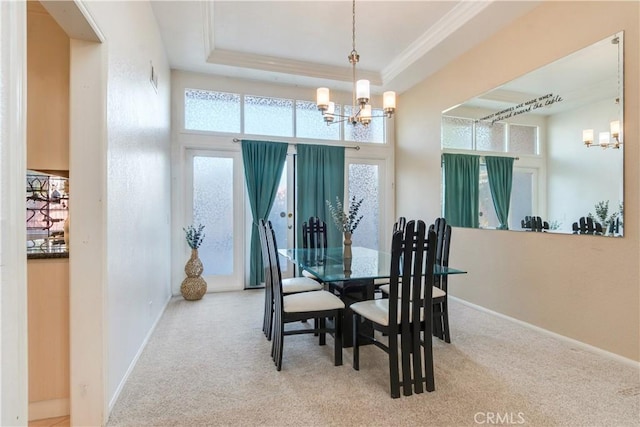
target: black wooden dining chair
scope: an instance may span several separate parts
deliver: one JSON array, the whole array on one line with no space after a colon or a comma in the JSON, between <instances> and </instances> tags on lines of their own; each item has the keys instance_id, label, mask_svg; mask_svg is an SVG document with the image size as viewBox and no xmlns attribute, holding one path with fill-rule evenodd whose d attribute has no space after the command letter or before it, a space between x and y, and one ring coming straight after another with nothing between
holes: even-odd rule
<instances>
[{"instance_id":1,"label":"black wooden dining chair","mask_svg":"<svg viewBox=\"0 0 640 427\"><path fill-rule=\"evenodd\" d=\"M302 226L302 244L304 249L316 249L315 256L322 257L326 255L327 245L327 227L325 222L316 217L310 217ZM304 277L308 277L318 281L319 279L309 271L303 269L301 273Z\"/></svg>"},{"instance_id":2,"label":"black wooden dining chair","mask_svg":"<svg viewBox=\"0 0 640 427\"><path fill-rule=\"evenodd\" d=\"M345 305L339 298L329 292L321 290L288 294L284 294L275 234L268 221L260 220L259 226L261 243L263 250L267 255L268 272L273 293L273 333L271 354L278 371L282 368L284 337L289 335L308 334L318 334L320 345L326 345L326 334L331 333L334 337L334 366L342 365L342 318ZM305 326L298 329L285 329L285 324L309 319L319 319L318 323L312 328ZM328 325L327 319L331 319L332 328Z\"/></svg>"},{"instance_id":3,"label":"black wooden dining chair","mask_svg":"<svg viewBox=\"0 0 640 427\"><path fill-rule=\"evenodd\" d=\"M438 275L434 277L433 310L434 321L433 330L434 335L448 343L451 342L450 338L448 308L448 275ZM441 267L448 268L451 237L451 226L447 224L445 218L438 218L430 225L429 230L436 232L436 246L435 263Z\"/></svg>"},{"instance_id":4,"label":"black wooden dining chair","mask_svg":"<svg viewBox=\"0 0 640 427\"><path fill-rule=\"evenodd\" d=\"M269 269L269 263L268 250L263 241L264 235L262 237L263 227L259 224L258 228L260 233L262 258L263 260L265 287L265 295L263 325L262 330L269 341L272 337L272 328L274 312L274 299L272 278ZM307 277L294 277L281 279L282 288L285 295L302 292L316 291L323 289L323 285L315 280ZM262 219L261 222L267 224L270 230L272 228L270 221L266 222Z\"/></svg>"},{"instance_id":5,"label":"black wooden dining chair","mask_svg":"<svg viewBox=\"0 0 640 427\"><path fill-rule=\"evenodd\" d=\"M525 216L523 220L521 220L521 228L522 228L528 231L540 232L544 231L549 230L549 224L547 221L543 221L540 216Z\"/></svg>"},{"instance_id":6,"label":"black wooden dining chair","mask_svg":"<svg viewBox=\"0 0 640 427\"><path fill-rule=\"evenodd\" d=\"M436 236L435 231L427 231L425 222L419 221L408 221L405 231L396 231L393 236L391 257L389 298L377 299L354 303L350 306L354 313L354 327L353 368L359 370L360 340L364 340L385 351L389 356L390 393L393 398L400 397L401 388L404 395L423 392L425 381L427 391L435 390L431 331L432 327L432 291L434 280L434 274ZM369 334L365 333L366 329L360 327L363 319L373 323L373 330L381 332L389 338L387 342L378 339L374 333ZM424 331L424 339L421 339L421 331Z\"/></svg>"},{"instance_id":7,"label":"black wooden dining chair","mask_svg":"<svg viewBox=\"0 0 640 427\"><path fill-rule=\"evenodd\" d=\"M583 234L598 235L602 235L604 231L602 226L599 222L595 221L590 217L581 217L578 221L573 223L572 226L573 234Z\"/></svg>"},{"instance_id":8,"label":"black wooden dining chair","mask_svg":"<svg viewBox=\"0 0 640 427\"><path fill-rule=\"evenodd\" d=\"M404 231L406 226L406 222L407 222L405 217L402 216L398 218L398 220L394 223L393 230L393 234L397 231ZM387 278L382 278L378 279L374 279L374 285L377 290L380 286L384 286L389 284L389 279ZM383 291L382 295L383 297L387 297L386 296Z\"/></svg>"}]
</instances>

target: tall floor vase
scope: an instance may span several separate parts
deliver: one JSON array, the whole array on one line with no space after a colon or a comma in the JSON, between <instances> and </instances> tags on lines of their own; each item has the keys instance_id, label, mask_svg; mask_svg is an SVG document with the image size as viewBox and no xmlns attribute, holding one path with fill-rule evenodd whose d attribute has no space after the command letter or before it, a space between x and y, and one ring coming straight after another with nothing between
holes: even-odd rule
<instances>
[{"instance_id":1,"label":"tall floor vase","mask_svg":"<svg viewBox=\"0 0 640 427\"><path fill-rule=\"evenodd\" d=\"M199 258L197 249L192 249L190 258L185 265L185 272L187 276L183 281L180 289L183 297L187 300L198 300L203 297L207 290L207 283L201 276L203 269L203 264Z\"/></svg>"}]
</instances>

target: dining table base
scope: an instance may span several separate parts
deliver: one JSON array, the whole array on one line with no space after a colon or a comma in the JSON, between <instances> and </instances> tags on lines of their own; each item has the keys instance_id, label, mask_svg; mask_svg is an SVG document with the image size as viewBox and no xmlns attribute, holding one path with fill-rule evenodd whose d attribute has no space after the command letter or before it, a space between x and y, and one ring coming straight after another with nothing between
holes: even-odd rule
<instances>
[{"instance_id":1,"label":"dining table base","mask_svg":"<svg viewBox=\"0 0 640 427\"><path fill-rule=\"evenodd\" d=\"M373 299L375 292L373 280L353 280L346 282L335 282L329 283L329 290L341 298L345 305L342 328L343 334L343 347L353 347L353 321L354 317L353 312L350 308L350 305L357 302ZM360 328L370 334L373 327L369 322L361 324ZM361 340L360 345L366 345L371 342L364 342Z\"/></svg>"}]
</instances>

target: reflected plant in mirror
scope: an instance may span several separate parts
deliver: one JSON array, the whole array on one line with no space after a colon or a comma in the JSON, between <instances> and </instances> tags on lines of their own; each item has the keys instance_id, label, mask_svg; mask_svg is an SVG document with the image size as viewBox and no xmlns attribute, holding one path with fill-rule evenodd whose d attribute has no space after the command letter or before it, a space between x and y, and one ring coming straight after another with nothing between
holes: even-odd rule
<instances>
[{"instance_id":1,"label":"reflected plant in mirror","mask_svg":"<svg viewBox=\"0 0 640 427\"><path fill-rule=\"evenodd\" d=\"M468 101L445 110L442 115L443 191L443 215L452 226L575 234L575 224L590 217L590 222L598 222L603 230L599 235L623 236L623 156L624 152L623 93L623 33L619 32ZM539 221L545 227L531 227Z\"/></svg>"}]
</instances>

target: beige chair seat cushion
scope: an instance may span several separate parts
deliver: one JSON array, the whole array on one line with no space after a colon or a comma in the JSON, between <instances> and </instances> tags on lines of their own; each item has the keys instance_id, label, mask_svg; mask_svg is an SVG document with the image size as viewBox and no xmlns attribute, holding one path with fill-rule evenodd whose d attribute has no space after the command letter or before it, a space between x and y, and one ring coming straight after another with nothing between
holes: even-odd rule
<instances>
[{"instance_id":1,"label":"beige chair seat cushion","mask_svg":"<svg viewBox=\"0 0 640 427\"><path fill-rule=\"evenodd\" d=\"M301 312L311 312L338 309L342 309L346 306L343 301L335 295L326 291L314 291L310 292L305 292L287 295L283 297L283 310L288 313Z\"/></svg>"},{"instance_id":2,"label":"beige chair seat cushion","mask_svg":"<svg viewBox=\"0 0 640 427\"><path fill-rule=\"evenodd\" d=\"M307 277L295 277L291 278L287 278L282 280L282 284L283 294L289 294L303 292L314 291L323 289L323 285L316 281Z\"/></svg>"},{"instance_id":3,"label":"beige chair seat cushion","mask_svg":"<svg viewBox=\"0 0 640 427\"><path fill-rule=\"evenodd\" d=\"M446 296L446 294L443 290L439 288L434 286L433 288L432 286L432 299L434 299ZM389 295L390 289L390 285L383 285L378 288L384 293Z\"/></svg>"},{"instance_id":4,"label":"beige chair seat cushion","mask_svg":"<svg viewBox=\"0 0 640 427\"><path fill-rule=\"evenodd\" d=\"M317 280L317 276L316 276L308 271L306 270L302 270L302 276L316 280Z\"/></svg>"},{"instance_id":5,"label":"beige chair seat cushion","mask_svg":"<svg viewBox=\"0 0 640 427\"><path fill-rule=\"evenodd\" d=\"M385 326L389 326L389 299L375 299L373 300L362 301L350 305L350 309L361 316L378 324ZM397 324L401 324L401 311L398 309ZM421 307L420 312L420 320L424 321L424 311ZM408 316L411 317L411 312Z\"/></svg>"}]
</instances>

